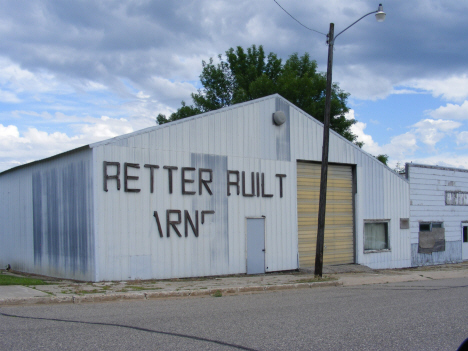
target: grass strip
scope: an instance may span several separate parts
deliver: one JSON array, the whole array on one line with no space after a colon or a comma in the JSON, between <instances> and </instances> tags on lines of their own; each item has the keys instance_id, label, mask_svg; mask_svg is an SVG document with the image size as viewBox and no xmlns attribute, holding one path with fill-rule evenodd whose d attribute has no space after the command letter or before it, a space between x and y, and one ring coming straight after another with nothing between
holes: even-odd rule
<instances>
[{"instance_id":1,"label":"grass strip","mask_svg":"<svg viewBox=\"0 0 468 351\"><path fill-rule=\"evenodd\" d=\"M21 285L25 286L36 285L47 285L48 283L43 281L43 280L32 278L23 277L19 277L2 274L0 274L0 285L4 286L7 285Z\"/></svg>"}]
</instances>

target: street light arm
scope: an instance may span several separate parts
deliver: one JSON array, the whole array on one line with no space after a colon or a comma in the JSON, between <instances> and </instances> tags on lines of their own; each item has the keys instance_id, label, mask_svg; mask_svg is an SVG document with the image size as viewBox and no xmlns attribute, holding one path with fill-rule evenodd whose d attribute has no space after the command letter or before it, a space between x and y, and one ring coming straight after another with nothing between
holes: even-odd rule
<instances>
[{"instance_id":1,"label":"street light arm","mask_svg":"<svg viewBox=\"0 0 468 351\"><path fill-rule=\"evenodd\" d=\"M357 20L340 32L334 37L333 41L341 34L358 22L364 18L372 14L379 12L379 10L371 12L367 14L366 14Z\"/></svg>"}]
</instances>

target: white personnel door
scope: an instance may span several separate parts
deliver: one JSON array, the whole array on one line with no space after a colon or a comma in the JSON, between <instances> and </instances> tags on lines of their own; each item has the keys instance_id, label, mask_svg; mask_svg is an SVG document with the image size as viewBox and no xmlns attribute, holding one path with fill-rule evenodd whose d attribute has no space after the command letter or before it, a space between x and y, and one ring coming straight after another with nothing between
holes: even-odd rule
<instances>
[{"instance_id":1,"label":"white personnel door","mask_svg":"<svg viewBox=\"0 0 468 351\"><path fill-rule=\"evenodd\" d=\"M247 274L260 274L265 273L265 218L247 218Z\"/></svg>"}]
</instances>

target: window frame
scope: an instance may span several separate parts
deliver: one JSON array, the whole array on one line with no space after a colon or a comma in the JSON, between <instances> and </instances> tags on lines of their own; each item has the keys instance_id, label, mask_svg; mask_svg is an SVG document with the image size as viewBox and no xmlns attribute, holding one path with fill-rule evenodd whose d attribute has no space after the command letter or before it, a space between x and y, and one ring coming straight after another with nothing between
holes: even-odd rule
<instances>
[{"instance_id":1,"label":"window frame","mask_svg":"<svg viewBox=\"0 0 468 351\"><path fill-rule=\"evenodd\" d=\"M419 224L419 232L432 232L432 229L435 228L445 228L444 226L444 222L442 221L420 221ZM421 230L421 225L429 225L429 230ZM437 226L435 227L432 225L436 224ZM441 226L438 226L439 225Z\"/></svg>"},{"instance_id":2,"label":"window frame","mask_svg":"<svg viewBox=\"0 0 468 351\"><path fill-rule=\"evenodd\" d=\"M391 252L391 234L390 236L391 223L390 219L367 219L363 221L363 250L364 254L373 253ZM366 229L366 224L380 224L378 223L386 224L387 228L386 238L387 240L387 248L383 249L365 249L366 245L366 234L365 227Z\"/></svg>"}]
</instances>

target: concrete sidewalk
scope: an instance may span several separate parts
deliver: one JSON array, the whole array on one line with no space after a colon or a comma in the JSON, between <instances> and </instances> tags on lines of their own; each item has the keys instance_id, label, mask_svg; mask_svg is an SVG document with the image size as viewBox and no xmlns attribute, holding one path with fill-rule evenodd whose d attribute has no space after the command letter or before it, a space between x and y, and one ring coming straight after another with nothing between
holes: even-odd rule
<instances>
[{"instance_id":1,"label":"concrete sidewalk","mask_svg":"<svg viewBox=\"0 0 468 351\"><path fill-rule=\"evenodd\" d=\"M215 296L292 289L321 287L328 286L346 286L376 284L453 278L468 277L468 262L455 264L404 269L382 270L373 270L367 267L358 265L324 266L324 279L317 281L313 274L313 270L304 269L298 272L272 273L251 276L243 275L179 279L111 282L87 283L43 277L38 277L50 283L49 285L40 285L27 287L21 286L0 286L0 306L24 304L69 303L98 302L124 300L141 300L163 298L199 296ZM25 274L1 271L0 274L27 276Z\"/></svg>"}]
</instances>

